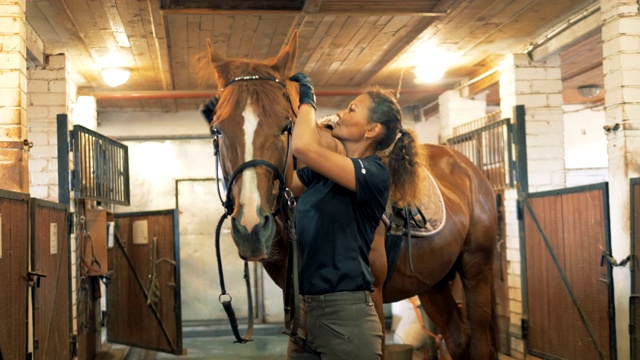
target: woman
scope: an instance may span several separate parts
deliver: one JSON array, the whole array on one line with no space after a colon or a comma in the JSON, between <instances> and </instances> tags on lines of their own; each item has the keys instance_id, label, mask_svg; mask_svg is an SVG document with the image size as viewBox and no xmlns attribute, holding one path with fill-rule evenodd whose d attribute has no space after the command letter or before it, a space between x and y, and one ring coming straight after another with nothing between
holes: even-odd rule
<instances>
[{"instance_id":1,"label":"woman","mask_svg":"<svg viewBox=\"0 0 640 360\"><path fill-rule=\"evenodd\" d=\"M367 91L354 99L347 109L337 112L338 120L332 131L333 137L341 141L346 151L346 157L321 146L315 118L316 105L312 82L305 74L297 73L290 80L300 83L300 106L293 133L292 153L307 166L294 173L291 189L299 198L297 211L296 228L300 254L299 279L301 302L301 337L306 339L304 346L300 346L294 339L290 339L287 352L289 359L343 358L348 359L376 359L382 356L383 331L371 298L374 278L370 269L369 256L374 236L389 199L397 206L405 206L412 199L420 199L422 167L419 159L424 159L414 134L402 128L400 107L392 97L380 90Z\"/></svg>"}]
</instances>

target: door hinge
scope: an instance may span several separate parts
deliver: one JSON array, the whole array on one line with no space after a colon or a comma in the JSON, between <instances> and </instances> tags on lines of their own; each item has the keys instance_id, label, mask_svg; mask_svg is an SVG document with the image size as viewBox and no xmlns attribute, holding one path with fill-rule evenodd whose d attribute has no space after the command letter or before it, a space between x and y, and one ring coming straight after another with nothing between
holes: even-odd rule
<instances>
[{"instance_id":1,"label":"door hinge","mask_svg":"<svg viewBox=\"0 0 640 360\"><path fill-rule=\"evenodd\" d=\"M522 339L527 339L528 335L528 320L524 318L522 319L521 320L521 327Z\"/></svg>"},{"instance_id":2,"label":"door hinge","mask_svg":"<svg viewBox=\"0 0 640 360\"><path fill-rule=\"evenodd\" d=\"M33 342L33 347L34 351L40 350L39 349L39 341L38 339L34 339Z\"/></svg>"},{"instance_id":3,"label":"door hinge","mask_svg":"<svg viewBox=\"0 0 640 360\"><path fill-rule=\"evenodd\" d=\"M71 334L70 339L70 349L71 357L77 357L77 335L75 334Z\"/></svg>"}]
</instances>

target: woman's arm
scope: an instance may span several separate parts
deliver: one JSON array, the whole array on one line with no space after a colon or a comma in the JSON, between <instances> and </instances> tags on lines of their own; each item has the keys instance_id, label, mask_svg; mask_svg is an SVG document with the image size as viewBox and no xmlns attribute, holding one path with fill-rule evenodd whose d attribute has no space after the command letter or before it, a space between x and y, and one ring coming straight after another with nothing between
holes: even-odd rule
<instances>
[{"instance_id":1,"label":"woman's arm","mask_svg":"<svg viewBox=\"0 0 640 360\"><path fill-rule=\"evenodd\" d=\"M292 181L289 188L292 192L295 197L299 197L303 193L306 188L302 183L299 178L297 174L298 173L294 171L292 179Z\"/></svg>"},{"instance_id":2,"label":"woman's arm","mask_svg":"<svg viewBox=\"0 0 640 360\"><path fill-rule=\"evenodd\" d=\"M326 148L322 146L318 135L315 114L315 98L311 81L304 74L298 73L290 79L300 83L300 106L292 137L292 153L302 162L315 171L352 191L356 190L355 170L351 159Z\"/></svg>"}]
</instances>

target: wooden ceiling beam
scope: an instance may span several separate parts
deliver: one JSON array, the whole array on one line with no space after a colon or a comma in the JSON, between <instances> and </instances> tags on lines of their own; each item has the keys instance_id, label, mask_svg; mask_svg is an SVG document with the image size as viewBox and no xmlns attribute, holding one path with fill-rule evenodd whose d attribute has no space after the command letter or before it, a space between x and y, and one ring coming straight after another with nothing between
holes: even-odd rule
<instances>
[{"instance_id":1,"label":"wooden ceiling beam","mask_svg":"<svg viewBox=\"0 0 640 360\"><path fill-rule=\"evenodd\" d=\"M182 9L161 9L161 12L166 15L263 15L267 14L272 15L295 15L318 16L337 16L341 15L346 16L407 16L440 17L447 14L443 12L416 12L412 9L404 9L400 8L388 10L363 9L345 10L323 10L319 9L314 12L304 9L302 11L294 10L286 10L238 9L222 9L200 8L184 8Z\"/></svg>"},{"instance_id":2,"label":"wooden ceiling beam","mask_svg":"<svg viewBox=\"0 0 640 360\"><path fill-rule=\"evenodd\" d=\"M78 94L92 96L98 100L129 100L134 99L138 100L161 99L205 99L210 98L217 93L213 90L185 90L163 91L92 91L89 89L78 89ZM327 96L354 96L362 93L363 89L359 88L327 87L325 88L317 88L315 92L316 96L320 97ZM421 94L425 95L434 94L439 94L447 89L438 86L432 86L428 87L402 89L400 94Z\"/></svg>"},{"instance_id":3,"label":"wooden ceiling beam","mask_svg":"<svg viewBox=\"0 0 640 360\"><path fill-rule=\"evenodd\" d=\"M397 16L401 15L424 16L441 16L446 15L446 11L437 12L427 11L426 7L430 6L428 2L416 1L411 2L403 1L380 1L376 3L354 2L342 2L315 0L305 0L303 3L279 0L280 1L240 1L232 0L215 2L200 0L160 0L160 11L166 14L193 15L262 15L266 14L301 15L336 15Z\"/></svg>"},{"instance_id":4,"label":"wooden ceiling beam","mask_svg":"<svg viewBox=\"0 0 640 360\"><path fill-rule=\"evenodd\" d=\"M532 44L528 52L532 61L540 61L551 55L556 53L575 44L599 31L601 26L601 15L599 10L599 6L593 6L577 16L567 21L542 38L536 43Z\"/></svg>"}]
</instances>

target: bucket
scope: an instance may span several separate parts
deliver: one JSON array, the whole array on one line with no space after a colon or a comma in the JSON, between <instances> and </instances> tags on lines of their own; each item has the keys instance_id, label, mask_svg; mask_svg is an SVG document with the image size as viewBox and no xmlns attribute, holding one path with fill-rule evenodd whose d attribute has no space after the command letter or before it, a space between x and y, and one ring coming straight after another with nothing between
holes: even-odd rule
<instances>
[{"instance_id":1,"label":"bucket","mask_svg":"<svg viewBox=\"0 0 640 360\"><path fill-rule=\"evenodd\" d=\"M385 344L385 360L411 360L413 355L413 345L407 344Z\"/></svg>"}]
</instances>

